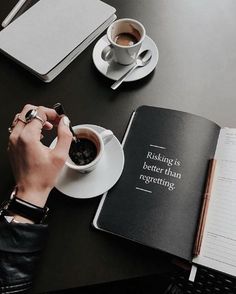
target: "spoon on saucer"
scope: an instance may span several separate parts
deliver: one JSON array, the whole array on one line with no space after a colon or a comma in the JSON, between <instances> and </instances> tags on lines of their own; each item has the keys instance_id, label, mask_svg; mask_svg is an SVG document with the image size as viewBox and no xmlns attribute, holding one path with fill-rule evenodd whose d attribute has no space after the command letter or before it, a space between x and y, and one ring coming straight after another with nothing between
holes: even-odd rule
<instances>
[{"instance_id":1,"label":"spoon on saucer","mask_svg":"<svg viewBox=\"0 0 236 294\"><path fill-rule=\"evenodd\" d=\"M146 65L150 62L152 55L152 54L151 50L145 50L140 53L135 61L134 65L123 75L114 83L112 84L111 88L114 90L118 88L121 84L136 68L145 66Z\"/></svg>"}]
</instances>

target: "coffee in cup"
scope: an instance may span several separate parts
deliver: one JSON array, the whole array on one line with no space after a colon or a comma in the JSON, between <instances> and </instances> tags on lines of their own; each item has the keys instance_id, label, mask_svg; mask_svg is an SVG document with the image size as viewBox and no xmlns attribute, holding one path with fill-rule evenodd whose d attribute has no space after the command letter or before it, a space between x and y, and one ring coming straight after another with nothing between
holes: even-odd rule
<instances>
[{"instance_id":1,"label":"coffee in cup","mask_svg":"<svg viewBox=\"0 0 236 294\"><path fill-rule=\"evenodd\" d=\"M131 33L121 33L116 36L115 37L114 39L115 43L121 46L132 46L137 43L139 42L141 36L140 35L138 31L137 30L135 34Z\"/></svg>"},{"instance_id":2,"label":"coffee in cup","mask_svg":"<svg viewBox=\"0 0 236 294\"><path fill-rule=\"evenodd\" d=\"M80 141L76 142L73 140L70 147L69 154L70 157L73 162L78 165L83 165L88 164L93 161L96 157L98 152L97 147L94 142L86 138L79 138L79 140Z\"/></svg>"},{"instance_id":3,"label":"coffee in cup","mask_svg":"<svg viewBox=\"0 0 236 294\"><path fill-rule=\"evenodd\" d=\"M128 65L134 62L137 57L143 41L145 39L146 33L144 26L138 21L133 19L126 18L120 19L112 23L109 27L107 31L107 37L110 44L103 49L102 54L102 58L106 61L111 62L109 61L114 61L124 65Z\"/></svg>"},{"instance_id":4,"label":"coffee in cup","mask_svg":"<svg viewBox=\"0 0 236 294\"><path fill-rule=\"evenodd\" d=\"M85 126L77 126L73 128L73 129L79 142L72 141L69 152L69 157L66 163L67 166L82 173L86 173L91 171L95 169L102 156L104 152L104 145L108 143L113 137L113 133L109 130L105 130L100 133L89 127Z\"/></svg>"}]
</instances>

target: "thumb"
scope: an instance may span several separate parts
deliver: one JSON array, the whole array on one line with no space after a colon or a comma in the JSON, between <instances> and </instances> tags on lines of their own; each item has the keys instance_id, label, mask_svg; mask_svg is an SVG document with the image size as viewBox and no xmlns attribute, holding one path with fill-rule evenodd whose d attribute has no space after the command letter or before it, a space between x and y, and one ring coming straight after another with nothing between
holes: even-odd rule
<instances>
[{"instance_id":1,"label":"thumb","mask_svg":"<svg viewBox=\"0 0 236 294\"><path fill-rule=\"evenodd\" d=\"M65 160L67 159L71 143L72 139L72 134L69 128L70 122L67 116L63 116L60 121L58 125L58 136L56 145L54 149L54 153L59 157L64 159Z\"/></svg>"}]
</instances>

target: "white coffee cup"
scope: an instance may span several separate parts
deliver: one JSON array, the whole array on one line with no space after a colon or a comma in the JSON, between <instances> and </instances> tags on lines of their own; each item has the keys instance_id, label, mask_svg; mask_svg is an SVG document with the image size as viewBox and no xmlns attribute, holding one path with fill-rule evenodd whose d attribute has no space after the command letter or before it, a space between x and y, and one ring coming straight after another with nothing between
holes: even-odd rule
<instances>
[{"instance_id":1,"label":"white coffee cup","mask_svg":"<svg viewBox=\"0 0 236 294\"><path fill-rule=\"evenodd\" d=\"M72 169L82 173L86 173L90 172L95 169L103 155L105 150L104 145L108 143L113 137L113 132L110 130L105 130L100 133L89 127L83 126L76 126L72 128L79 139L87 139L91 141L96 147L97 153L96 151L96 156L92 161L87 164L81 165L76 164L69 156L65 164ZM75 143L78 144L80 143Z\"/></svg>"},{"instance_id":2,"label":"white coffee cup","mask_svg":"<svg viewBox=\"0 0 236 294\"><path fill-rule=\"evenodd\" d=\"M109 61L114 61L123 65L128 65L133 63L137 57L143 41L145 39L146 33L144 26L138 21L133 19L127 18L117 20L111 24L108 28L107 33L107 37L110 44L102 50L102 58L106 61L111 62Z\"/></svg>"}]
</instances>

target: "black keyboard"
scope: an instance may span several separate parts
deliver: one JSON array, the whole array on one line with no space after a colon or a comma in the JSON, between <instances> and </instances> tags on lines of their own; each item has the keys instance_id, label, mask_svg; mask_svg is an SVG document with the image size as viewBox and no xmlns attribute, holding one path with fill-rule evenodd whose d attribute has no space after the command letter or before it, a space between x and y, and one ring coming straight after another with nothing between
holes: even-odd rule
<instances>
[{"instance_id":1,"label":"black keyboard","mask_svg":"<svg viewBox=\"0 0 236 294\"><path fill-rule=\"evenodd\" d=\"M181 293L186 294L236 294L236 278L205 268L199 267L194 282L190 282L188 279L189 277L189 273L183 272L179 272L172 277L172 284L166 293L181 294Z\"/></svg>"}]
</instances>

